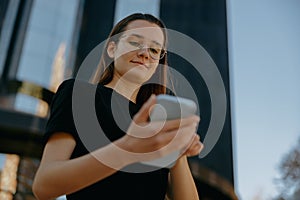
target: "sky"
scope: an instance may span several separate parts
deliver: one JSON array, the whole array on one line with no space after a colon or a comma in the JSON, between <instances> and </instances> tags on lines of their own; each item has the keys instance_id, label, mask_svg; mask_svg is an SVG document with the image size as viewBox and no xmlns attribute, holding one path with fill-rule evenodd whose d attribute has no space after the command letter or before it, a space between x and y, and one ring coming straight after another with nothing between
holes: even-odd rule
<instances>
[{"instance_id":1,"label":"sky","mask_svg":"<svg viewBox=\"0 0 300 200\"><path fill-rule=\"evenodd\" d=\"M234 156L235 190L241 200L254 200L255 195L260 195L261 199L266 200L277 194L274 179L279 176L277 167L284 156L295 144L300 135L300 92L299 88L300 82L300 23L300 0L253 0L249 1L233 0L227 0L228 30L229 59L232 127ZM141 3L141 7L133 11L146 10ZM3 156L0 156L0 168L3 164ZM116 20L122 16L116 16Z\"/></svg>"},{"instance_id":2,"label":"sky","mask_svg":"<svg viewBox=\"0 0 300 200\"><path fill-rule=\"evenodd\" d=\"M236 191L243 200L250 200L259 194L264 199L269 199L278 192L273 180L278 176L279 171L277 167L285 155L295 144L300 135L300 92L299 88L300 82L300 26L299 22L300 16L300 0L254 0L250 1L228 0L228 12L229 58L231 89L232 122L234 141Z\"/></svg>"}]
</instances>

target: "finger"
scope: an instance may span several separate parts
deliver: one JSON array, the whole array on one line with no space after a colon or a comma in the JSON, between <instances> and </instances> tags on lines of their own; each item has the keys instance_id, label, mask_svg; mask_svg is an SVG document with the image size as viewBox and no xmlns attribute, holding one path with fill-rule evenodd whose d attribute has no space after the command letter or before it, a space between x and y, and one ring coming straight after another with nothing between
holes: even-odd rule
<instances>
[{"instance_id":1,"label":"finger","mask_svg":"<svg viewBox=\"0 0 300 200\"><path fill-rule=\"evenodd\" d=\"M155 121L148 123L142 127L145 128L150 128L147 130L151 130L150 132L145 130L143 135L142 136L143 138L147 137L151 137L157 134L162 133L173 131L177 131L180 128L187 127L194 128L198 126L199 121L199 117L195 115L188 118L171 120L167 121Z\"/></svg>"},{"instance_id":2,"label":"finger","mask_svg":"<svg viewBox=\"0 0 300 200\"><path fill-rule=\"evenodd\" d=\"M204 146L199 139L201 138L197 135L194 139L192 143L189 148L188 148L184 154L184 155L189 156L194 156L199 154L202 150Z\"/></svg>"},{"instance_id":3,"label":"finger","mask_svg":"<svg viewBox=\"0 0 300 200\"><path fill-rule=\"evenodd\" d=\"M133 120L137 123L147 122L148 120L151 107L156 103L156 99L154 94L152 95L151 95L149 99L145 102L137 114L135 115Z\"/></svg>"},{"instance_id":4,"label":"finger","mask_svg":"<svg viewBox=\"0 0 300 200\"><path fill-rule=\"evenodd\" d=\"M195 133L196 131L191 135L190 140L187 140L186 145L183 147L181 152L183 153L187 151L188 149L192 148L192 145L196 143L197 143L197 133Z\"/></svg>"},{"instance_id":5,"label":"finger","mask_svg":"<svg viewBox=\"0 0 300 200\"><path fill-rule=\"evenodd\" d=\"M204 146L200 141L198 144L197 142L197 144L193 146L194 147L190 149L186 152L185 156L186 155L189 157L199 155L202 150L203 150Z\"/></svg>"},{"instance_id":6,"label":"finger","mask_svg":"<svg viewBox=\"0 0 300 200\"><path fill-rule=\"evenodd\" d=\"M187 150L187 151L191 150L199 145L200 143L199 139L200 139L199 135L195 134L192 140L190 145Z\"/></svg>"},{"instance_id":7,"label":"finger","mask_svg":"<svg viewBox=\"0 0 300 200\"><path fill-rule=\"evenodd\" d=\"M162 130L163 131L170 131L176 129L178 129L180 127L190 126L191 124L198 125L198 124L200 120L199 116L195 115L193 115L193 116L185 118L179 119L170 120L166 121Z\"/></svg>"},{"instance_id":8,"label":"finger","mask_svg":"<svg viewBox=\"0 0 300 200\"><path fill-rule=\"evenodd\" d=\"M178 129L166 132L162 132L159 136L161 139L161 141L165 141L164 144L164 146L173 146L176 150L180 150L181 152L185 152L192 142L195 135L195 125L191 124L193 125L182 127Z\"/></svg>"}]
</instances>

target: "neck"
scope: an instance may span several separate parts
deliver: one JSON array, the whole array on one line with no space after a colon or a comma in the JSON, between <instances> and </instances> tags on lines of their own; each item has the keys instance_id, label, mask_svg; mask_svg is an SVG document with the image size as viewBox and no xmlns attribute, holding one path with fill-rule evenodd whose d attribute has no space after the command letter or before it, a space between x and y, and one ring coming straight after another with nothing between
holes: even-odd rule
<instances>
[{"instance_id":1,"label":"neck","mask_svg":"<svg viewBox=\"0 0 300 200\"><path fill-rule=\"evenodd\" d=\"M121 77L118 77L114 76L111 82L106 85L106 86L111 88L115 90L117 92L125 97L129 100L135 103L138 92L141 85L136 83L134 83Z\"/></svg>"}]
</instances>

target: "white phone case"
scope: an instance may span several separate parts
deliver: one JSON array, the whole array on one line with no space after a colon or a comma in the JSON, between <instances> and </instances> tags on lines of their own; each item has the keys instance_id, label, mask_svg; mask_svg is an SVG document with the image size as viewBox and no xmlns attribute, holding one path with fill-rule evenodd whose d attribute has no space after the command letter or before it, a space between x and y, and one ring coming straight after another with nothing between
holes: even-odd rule
<instances>
[{"instance_id":1,"label":"white phone case","mask_svg":"<svg viewBox=\"0 0 300 200\"><path fill-rule=\"evenodd\" d=\"M164 120L169 120L173 119L184 118L196 113L197 108L196 104L193 100L181 97L179 97L168 95L159 95L157 97L156 96L157 102L153 109L151 110L150 119L151 121Z\"/></svg>"}]
</instances>

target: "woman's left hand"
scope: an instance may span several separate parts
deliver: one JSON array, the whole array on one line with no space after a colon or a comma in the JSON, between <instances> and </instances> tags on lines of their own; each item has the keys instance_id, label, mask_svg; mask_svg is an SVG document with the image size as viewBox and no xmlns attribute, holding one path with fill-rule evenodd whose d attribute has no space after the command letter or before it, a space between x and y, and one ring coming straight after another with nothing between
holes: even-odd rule
<instances>
[{"instance_id":1,"label":"woman's left hand","mask_svg":"<svg viewBox=\"0 0 300 200\"><path fill-rule=\"evenodd\" d=\"M191 144L187 149L182 155L182 156L186 155L184 156L190 157L195 156L199 154L200 154L200 153L204 147L203 143L200 141L200 137L201 136L197 135L195 136L194 136L191 142Z\"/></svg>"}]
</instances>

